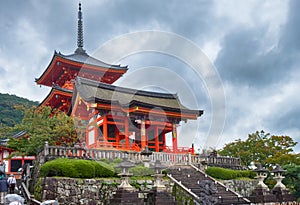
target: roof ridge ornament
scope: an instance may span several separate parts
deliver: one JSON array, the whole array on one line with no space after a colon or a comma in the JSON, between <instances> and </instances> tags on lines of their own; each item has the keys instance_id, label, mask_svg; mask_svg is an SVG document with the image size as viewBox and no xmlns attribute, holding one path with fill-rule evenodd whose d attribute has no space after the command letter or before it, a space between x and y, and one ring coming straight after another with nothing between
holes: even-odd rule
<instances>
[{"instance_id":1,"label":"roof ridge ornament","mask_svg":"<svg viewBox=\"0 0 300 205\"><path fill-rule=\"evenodd\" d=\"M85 50L83 48L83 23L82 18L81 3L79 3L78 18L78 24L77 41L77 49L75 51L76 54L86 54Z\"/></svg>"}]
</instances>

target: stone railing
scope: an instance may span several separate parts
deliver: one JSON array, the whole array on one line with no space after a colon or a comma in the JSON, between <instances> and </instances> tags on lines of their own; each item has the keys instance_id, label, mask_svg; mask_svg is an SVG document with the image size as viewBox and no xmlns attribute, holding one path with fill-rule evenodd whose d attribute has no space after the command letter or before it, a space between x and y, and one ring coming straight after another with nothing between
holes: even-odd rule
<instances>
[{"instance_id":1,"label":"stone railing","mask_svg":"<svg viewBox=\"0 0 300 205\"><path fill-rule=\"evenodd\" d=\"M241 162L240 158L231 157L223 156L197 156L192 159L192 164L204 164L208 166L213 166L226 168L237 169L242 169Z\"/></svg>"},{"instance_id":2,"label":"stone railing","mask_svg":"<svg viewBox=\"0 0 300 205\"><path fill-rule=\"evenodd\" d=\"M105 158L105 159L128 158L129 160L138 161L148 160L153 161L159 160L164 163L171 165L172 164L200 164L204 162L210 166L221 166L230 168L233 167L241 167L239 158L225 157L203 157L199 155L193 155L190 153L185 154L173 153L158 152L154 152L149 156L142 155L141 152L127 151L114 150L96 149L90 149L79 147L71 147L49 146L46 142L43 152L40 154L49 157L69 157L89 159L94 159L96 160Z\"/></svg>"},{"instance_id":3,"label":"stone railing","mask_svg":"<svg viewBox=\"0 0 300 205\"><path fill-rule=\"evenodd\" d=\"M142 155L141 152L125 151L116 150L94 149L89 149L78 147L71 147L49 146L46 142L43 152L39 154L48 157L67 157L72 158L93 159L97 160L102 159L107 159L126 158L130 160L137 161L142 161L147 160L154 161L159 160L164 163L169 164L175 164L180 163L187 164L192 162L195 156L193 156L190 154L180 154L170 153L158 152L154 152L149 156Z\"/></svg>"}]
</instances>

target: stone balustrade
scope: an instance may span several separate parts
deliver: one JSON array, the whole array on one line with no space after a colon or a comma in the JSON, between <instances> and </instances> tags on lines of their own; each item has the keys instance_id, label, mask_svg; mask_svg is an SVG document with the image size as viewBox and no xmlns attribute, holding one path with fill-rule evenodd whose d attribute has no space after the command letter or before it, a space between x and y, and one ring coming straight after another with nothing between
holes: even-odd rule
<instances>
[{"instance_id":1,"label":"stone balustrade","mask_svg":"<svg viewBox=\"0 0 300 205\"><path fill-rule=\"evenodd\" d=\"M97 160L102 159L110 159L108 160L119 158L127 158L134 161L142 161L147 159L154 162L154 161L159 160L163 163L170 165L175 164L200 164L204 161L211 166L221 166L230 168L234 167L236 168L241 167L239 158L227 157L219 157L221 156L216 157L208 156L210 157L205 157L198 155L192 155L191 153L185 154L172 153L158 152L154 152L149 156L142 155L141 152L125 151L116 150L94 149L90 149L78 147L69 147L53 146L49 146L46 142L43 152L44 156L63 157L70 157L88 159L93 159Z\"/></svg>"}]
</instances>

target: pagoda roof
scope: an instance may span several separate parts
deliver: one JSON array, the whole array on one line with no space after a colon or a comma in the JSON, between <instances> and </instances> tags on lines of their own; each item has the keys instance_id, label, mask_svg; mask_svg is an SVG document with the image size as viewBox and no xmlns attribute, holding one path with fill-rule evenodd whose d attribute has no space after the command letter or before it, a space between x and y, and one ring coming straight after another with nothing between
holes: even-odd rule
<instances>
[{"instance_id":1,"label":"pagoda roof","mask_svg":"<svg viewBox=\"0 0 300 205\"><path fill-rule=\"evenodd\" d=\"M73 91L65 88L62 88L58 86L53 86L51 90L48 94L46 98L38 105L41 106L49 106L57 108L65 112L67 112L69 108L72 95ZM67 104L64 105L62 101L66 102ZM68 101L70 102L67 102Z\"/></svg>"},{"instance_id":2,"label":"pagoda roof","mask_svg":"<svg viewBox=\"0 0 300 205\"><path fill-rule=\"evenodd\" d=\"M55 51L51 61L47 68L45 70L40 77L35 79L36 83L48 86L52 86L52 84L58 84L54 82L63 76L66 72L64 67L71 67L73 70L71 75L72 77L68 76L66 80L71 80L76 77L83 68L85 73L89 70L95 73L93 75L99 75L103 77L107 76L109 74L116 76L112 78L110 83L112 83L124 74L128 70L127 66L116 65L105 63L89 55L85 51L79 52L75 51L74 53L69 55L65 55L59 52ZM59 86L63 86L63 81Z\"/></svg>"},{"instance_id":3,"label":"pagoda roof","mask_svg":"<svg viewBox=\"0 0 300 205\"><path fill-rule=\"evenodd\" d=\"M78 92L81 98L85 101L91 103L102 103L117 104L123 106L121 107L134 108L142 107L151 109L157 107L162 109L166 111L170 111L178 113L182 113L191 114L196 118L204 113L202 110L192 110L182 105L177 95L177 94L164 93L148 91L132 89L130 88L120 87L87 79L78 77L75 80L75 89L73 99L75 98Z\"/></svg>"},{"instance_id":4,"label":"pagoda roof","mask_svg":"<svg viewBox=\"0 0 300 205\"><path fill-rule=\"evenodd\" d=\"M106 63L93 57L89 55L85 52L76 52L72 54L68 55L65 55L59 52L57 53L55 50L55 55L59 56L67 60L68 60L81 63L84 64L95 66L103 68L106 68L120 70L125 70L129 69L127 68L128 66L115 65Z\"/></svg>"},{"instance_id":5,"label":"pagoda roof","mask_svg":"<svg viewBox=\"0 0 300 205\"><path fill-rule=\"evenodd\" d=\"M36 83L39 84L48 86L57 85L64 88L64 84L68 81L74 80L77 75L86 78L103 82L111 84L121 77L127 70L127 66L115 65L106 63L91 56L87 54L83 47L83 17L81 9L81 3L79 3L78 16L77 43L77 48L73 54L67 55L55 51L51 61L47 68L40 77L35 79Z\"/></svg>"}]
</instances>

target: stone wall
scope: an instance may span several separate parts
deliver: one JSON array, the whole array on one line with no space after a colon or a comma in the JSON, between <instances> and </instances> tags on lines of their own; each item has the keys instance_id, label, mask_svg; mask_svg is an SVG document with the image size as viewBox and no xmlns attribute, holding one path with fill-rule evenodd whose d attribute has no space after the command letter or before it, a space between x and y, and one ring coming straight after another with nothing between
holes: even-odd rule
<instances>
[{"instance_id":1,"label":"stone wall","mask_svg":"<svg viewBox=\"0 0 300 205\"><path fill-rule=\"evenodd\" d=\"M256 181L258 180L225 180L221 181L225 186L234 191L245 197L249 197L250 196L252 192L255 188L258 182Z\"/></svg>"},{"instance_id":2,"label":"stone wall","mask_svg":"<svg viewBox=\"0 0 300 205\"><path fill-rule=\"evenodd\" d=\"M112 180L108 180L84 179L62 178L54 178L46 177L43 181L41 186L41 190L43 190L41 194L41 201L48 200L54 200L58 201L60 205L76 205L80 204L89 205L98 205L107 204L108 200L110 199L117 189L118 182Z\"/></svg>"},{"instance_id":3,"label":"stone wall","mask_svg":"<svg viewBox=\"0 0 300 205\"><path fill-rule=\"evenodd\" d=\"M114 180L112 179L78 179L70 178L46 177L39 182L37 187L41 187L36 189L35 196L41 196L37 198L41 201L50 200L54 200L58 201L60 205L77 205L81 204L88 205L103 205L108 203L108 200L112 198L113 194L117 191L119 183L120 183L119 179ZM130 184L138 191L148 191L152 189L153 185L153 180L130 180ZM163 180L163 182L166 186L167 191L170 192L173 184L168 180Z\"/></svg>"}]
</instances>

